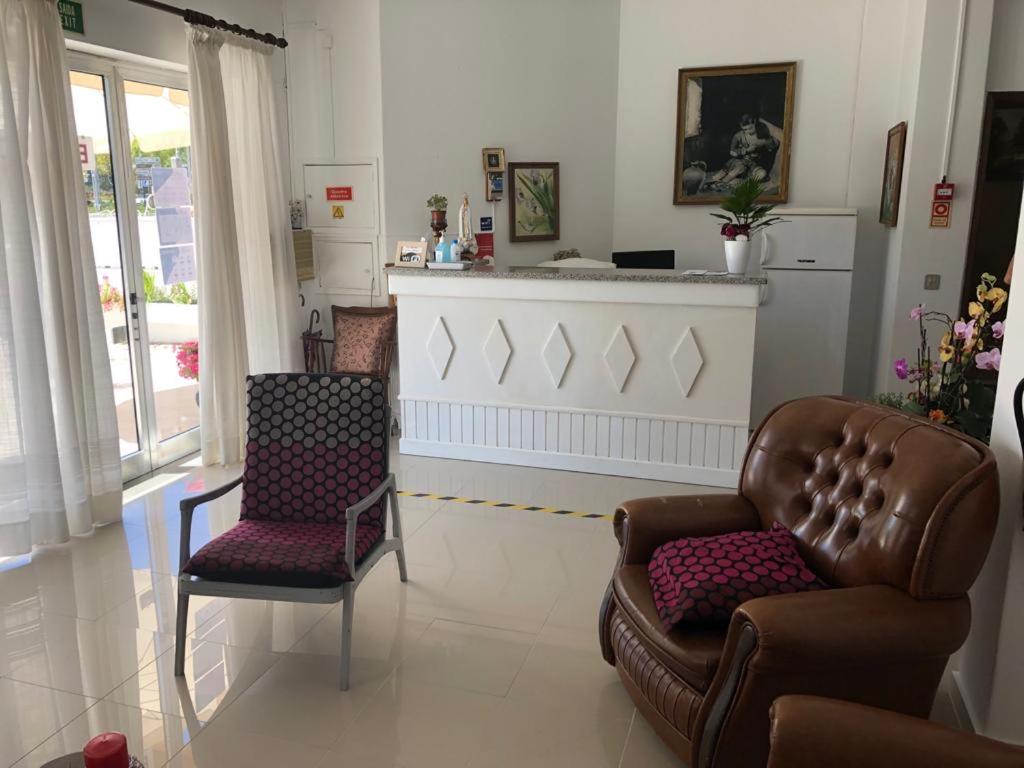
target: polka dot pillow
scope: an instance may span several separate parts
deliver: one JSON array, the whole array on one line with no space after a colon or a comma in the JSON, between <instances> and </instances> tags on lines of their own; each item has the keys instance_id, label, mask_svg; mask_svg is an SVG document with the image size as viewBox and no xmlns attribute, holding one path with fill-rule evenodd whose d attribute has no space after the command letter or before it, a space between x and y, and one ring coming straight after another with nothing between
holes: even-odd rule
<instances>
[{"instance_id":1,"label":"polka dot pillow","mask_svg":"<svg viewBox=\"0 0 1024 768\"><path fill-rule=\"evenodd\" d=\"M828 587L808 567L799 555L792 534L776 522L770 530L738 532L704 538L684 538L664 544L656 549L648 566L649 577L655 604L666 632L676 625L704 625L728 622L735 608L743 602L760 596L822 589Z\"/></svg>"}]
</instances>

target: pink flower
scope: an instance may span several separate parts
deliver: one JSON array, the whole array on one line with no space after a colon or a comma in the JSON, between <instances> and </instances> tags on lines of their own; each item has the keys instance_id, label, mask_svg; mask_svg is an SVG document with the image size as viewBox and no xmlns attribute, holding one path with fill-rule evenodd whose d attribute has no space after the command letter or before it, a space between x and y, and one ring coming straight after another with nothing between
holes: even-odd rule
<instances>
[{"instance_id":1,"label":"pink flower","mask_svg":"<svg viewBox=\"0 0 1024 768\"><path fill-rule=\"evenodd\" d=\"M909 315L910 319L915 320L919 319L923 316L925 309L925 304L921 304L911 310Z\"/></svg>"},{"instance_id":2,"label":"pink flower","mask_svg":"<svg viewBox=\"0 0 1024 768\"><path fill-rule=\"evenodd\" d=\"M973 319L970 321L965 323L964 321L960 320L954 323L954 334L958 339L965 340L972 338L974 332L975 320Z\"/></svg>"},{"instance_id":3,"label":"pink flower","mask_svg":"<svg viewBox=\"0 0 1024 768\"><path fill-rule=\"evenodd\" d=\"M992 333L994 338L998 339L1002 339L1004 334L1005 328L1003 321L998 321L993 323L991 327Z\"/></svg>"},{"instance_id":4,"label":"pink flower","mask_svg":"<svg viewBox=\"0 0 1024 768\"><path fill-rule=\"evenodd\" d=\"M908 364L906 358L899 358L894 363L894 370L898 379L903 380L907 379L908 373Z\"/></svg>"},{"instance_id":5,"label":"pink flower","mask_svg":"<svg viewBox=\"0 0 1024 768\"><path fill-rule=\"evenodd\" d=\"M991 350L978 353L975 357L975 364L979 370L1000 370L1001 358L1001 353L998 347Z\"/></svg>"}]
</instances>

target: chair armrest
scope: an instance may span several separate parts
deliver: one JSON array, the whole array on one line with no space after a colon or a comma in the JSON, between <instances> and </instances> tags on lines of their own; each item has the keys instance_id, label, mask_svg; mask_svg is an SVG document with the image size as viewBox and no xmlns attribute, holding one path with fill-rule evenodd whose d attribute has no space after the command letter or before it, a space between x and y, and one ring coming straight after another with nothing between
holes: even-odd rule
<instances>
[{"instance_id":1,"label":"chair armrest","mask_svg":"<svg viewBox=\"0 0 1024 768\"><path fill-rule=\"evenodd\" d=\"M746 498L737 494L715 494L715 495L669 496L642 498L623 502L615 512L614 521L615 534L621 546L620 565L647 564L656 548L662 544L679 538L711 536L745 530L758 530L762 527L756 510Z\"/></svg>"},{"instance_id":2,"label":"chair armrest","mask_svg":"<svg viewBox=\"0 0 1024 768\"><path fill-rule=\"evenodd\" d=\"M358 519L361 514L378 502L387 491L395 489L396 485L394 474L390 472L376 488L356 503L346 509L346 545L345 559L351 576L355 576L355 550Z\"/></svg>"},{"instance_id":3,"label":"chair armrest","mask_svg":"<svg viewBox=\"0 0 1024 768\"><path fill-rule=\"evenodd\" d=\"M771 729L768 768L819 768L823 766L842 764L888 768L933 768L939 766L969 768L1007 768L1024 765L1024 750L969 733L956 730L921 719L857 704L811 696L784 696L776 700L771 711Z\"/></svg>"},{"instance_id":4,"label":"chair armrest","mask_svg":"<svg viewBox=\"0 0 1024 768\"><path fill-rule=\"evenodd\" d=\"M179 562L179 575L191 556L190 547L191 525L195 509L199 506L224 495L242 482L242 475L224 485L198 495L182 499L179 505L182 518L180 537Z\"/></svg>"},{"instance_id":5,"label":"chair armrest","mask_svg":"<svg viewBox=\"0 0 1024 768\"><path fill-rule=\"evenodd\" d=\"M700 745L694 768L737 764L746 759L752 764L764 764L768 749L768 711L775 699L787 694L810 694L853 701L926 718L950 654L965 641L970 625L970 603L966 596L945 600L917 600L898 589L881 584L761 597L744 603L733 613L722 658L696 722L694 743Z\"/></svg>"},{"instance_id":6,"label":"chair armrest","mask_svg":"<svg viewBox=\"0 0 1024 768\"><path fill-rule=\"evenodd\" d=\"M755 631L757 644L756 663L759 669L777 668L808 670L814 668L835 668L843 664L886 664L903 660L947 656L957 650L965 639L970 626L970 606L967 598L946 600L916 600L901 590L883 584L778 595L754 599L740 605L732 617L729 633L738 632L743 625L750 625Z\"/></svg>"}]
</instances>

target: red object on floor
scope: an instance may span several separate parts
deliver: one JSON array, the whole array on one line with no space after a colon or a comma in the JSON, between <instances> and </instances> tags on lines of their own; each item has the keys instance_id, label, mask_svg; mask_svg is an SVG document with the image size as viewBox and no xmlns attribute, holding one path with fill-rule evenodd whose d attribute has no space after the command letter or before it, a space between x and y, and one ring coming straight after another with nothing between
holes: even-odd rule
<instances>
[{"instance_id":1,"label":"red object on floor","mask_svg":"<svg viewBox=\"0 0 1024 768\"><path fill-rule=\"evenodd\" d=\"M83 753L85 768L129 768L129 756L126 737L122 733L110 732L101 734L93 738L84 746Z\"/></svg>"}]
</instances>

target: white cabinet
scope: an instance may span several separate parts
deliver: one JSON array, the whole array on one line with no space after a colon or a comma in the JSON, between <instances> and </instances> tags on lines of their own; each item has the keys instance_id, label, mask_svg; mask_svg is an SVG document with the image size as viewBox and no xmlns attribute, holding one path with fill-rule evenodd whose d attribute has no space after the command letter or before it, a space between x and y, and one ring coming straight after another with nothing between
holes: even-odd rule
<instances>
[{"instance_id":1,"label":"white cabinet","mask_svg":"<svg viewBox=\"0 0 1024 768\"><path fill-rule=\"evenodd\" d=\"M307 227L312 230L317 292L325 296L363 296L370 299L381 294L382 279L381 275L378 172L376 161L358 162L308 163L303 166L303 174Z\"/></svg>"},{"instance_id":2,"label":"white cabinet","mask_svg":"<svg viewBox=\"0 0 1024 768\"><path fill-rule=\"evenodd\" d=\"M332 294L379 294L376 282L377 271L376 244L375 240L357 241L342 239L328 234L314 237L314 256L317 266L317 285L321 293Z\"/></svg>"},{"instance_id":3,"label":"white cabinet","mask_svg":"<svg viewBox=\"0 0 1024 768\"><path fill-rule=\"evenodd\" d=\"M307 226L313 229L329 229L333 231L348 231L359 230L376 233L378 229L378 196L376 163L307 164L304 169Z\"/></svg>"}]
</instances>

